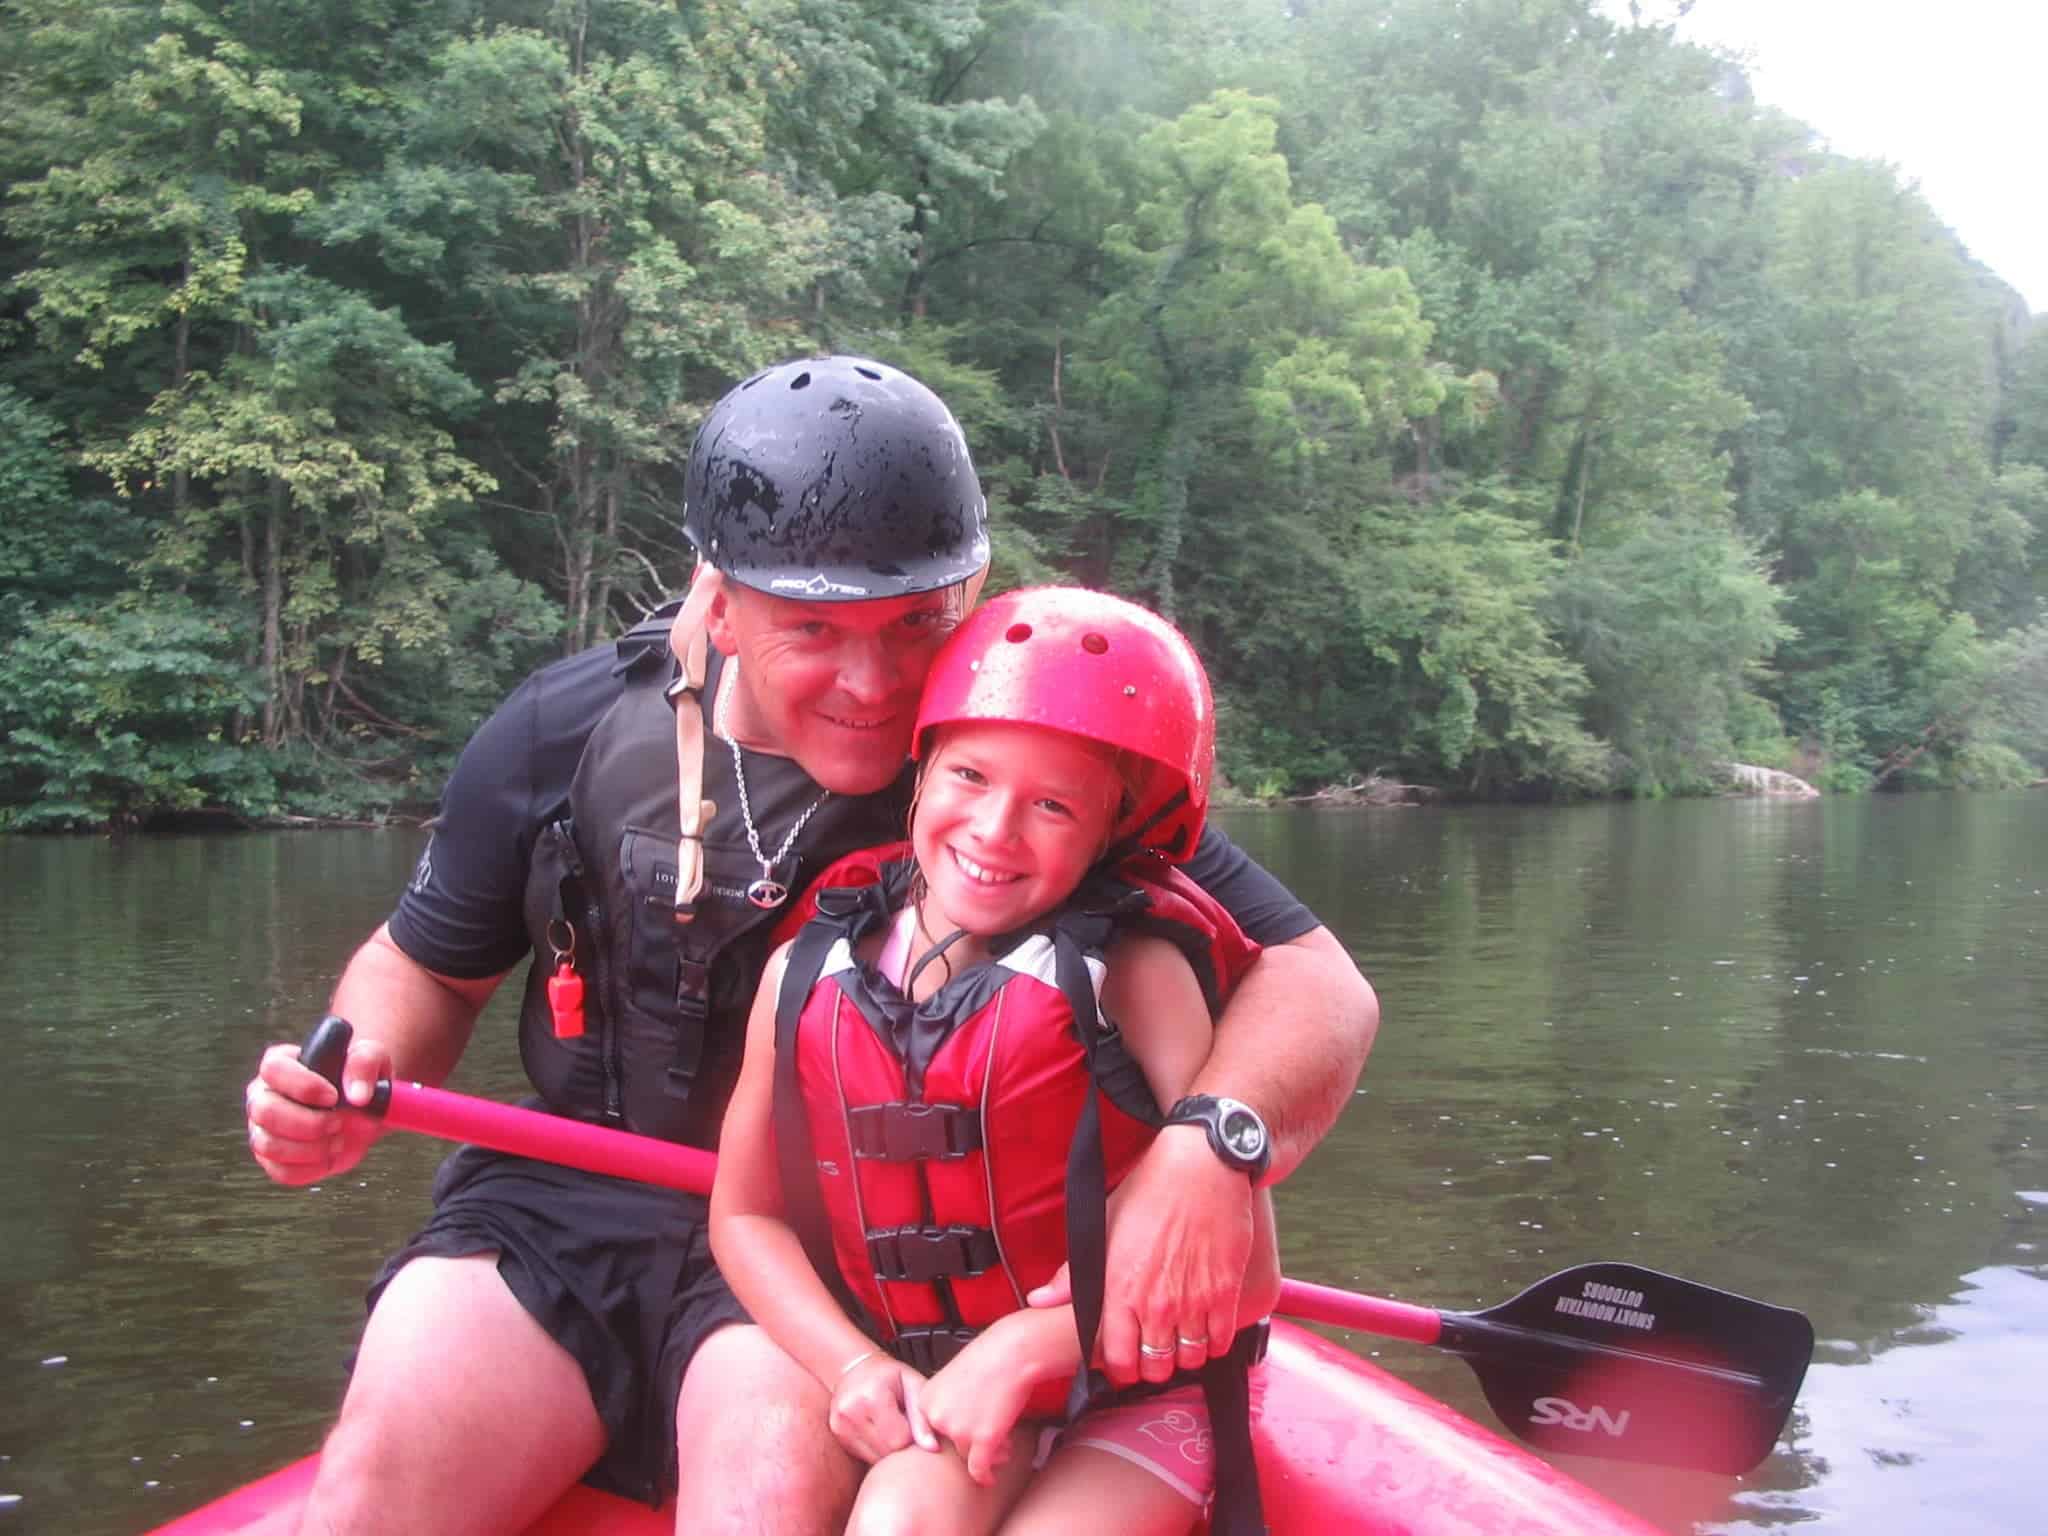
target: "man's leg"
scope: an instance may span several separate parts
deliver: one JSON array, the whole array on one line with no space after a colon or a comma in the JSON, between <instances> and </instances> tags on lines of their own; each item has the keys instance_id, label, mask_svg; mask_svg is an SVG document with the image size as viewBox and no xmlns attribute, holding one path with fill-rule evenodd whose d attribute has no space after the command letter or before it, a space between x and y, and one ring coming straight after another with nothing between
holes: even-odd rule
<instances>
[{"instance_id":1,"label":"man's leg","mask_svg":"<svg viewBox=\"0 0 2048 1536\"><path fill-rule=\"evenodd\" d=\"M528 1315L497 1273L495 1252L455 1258L422 1257L405 1264L383 1292L368 1323L339 1421L327 1442L300 1528L301 1536L462 1536L524 1529L603 1453L606 1437L579 1364Z\"/></svg>"},{"instance_id":2,"label":"man's leg","mask_svg":"<svg viewBox=\"0 0 2048 1536\"><path fill-rule=\"evenodd\" d=\"M842 1531L865 1468L839 1445L827 1424L828 1394L804 1368L789 1357L757 1326L735 1324L712 1333L697 1350L685 1374L677 1405L678 1490L677 1536L835 1536Z\"/></svg>"}]
</instances>

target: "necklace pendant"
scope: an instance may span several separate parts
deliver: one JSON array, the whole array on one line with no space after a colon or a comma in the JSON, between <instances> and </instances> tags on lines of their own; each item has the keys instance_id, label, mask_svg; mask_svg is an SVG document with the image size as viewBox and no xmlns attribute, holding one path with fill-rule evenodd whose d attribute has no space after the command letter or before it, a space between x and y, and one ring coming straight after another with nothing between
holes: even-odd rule
<instances>
[{"instance_id":1,"label":"necklace pendant","mask_svg":"<svg viewBox=\"0 0 2048 1536\"><path fill-rule=\"evenodd\" d=\"M755 880L747 887L746 894L748 901L757 908L764 910L773 910L783 905L788 898L789 892L786 885L764 874L762 878Z\"/></svg>"}]
</instances>

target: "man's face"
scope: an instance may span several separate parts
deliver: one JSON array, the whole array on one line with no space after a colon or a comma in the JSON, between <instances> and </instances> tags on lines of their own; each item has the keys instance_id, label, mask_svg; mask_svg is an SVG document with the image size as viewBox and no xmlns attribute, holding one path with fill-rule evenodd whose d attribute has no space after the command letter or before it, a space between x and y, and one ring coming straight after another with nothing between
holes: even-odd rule
<instances>
[{"instance_id":1,"label":"man's face","mask_svg":"<svg viewBox=\"0 0 2048 1536\"><path fill-rule=\"evenodd\" d=\"M852 603L810 603L775 597L724 580L708 611L709 635L722 652L740 657L740 677L731 699L728 727L743 745L789 755L822 787L847 795L878 792L895 780L908 755L922 687L935 653L963 615L959 590Z\"/></svg>"}]
</instances>

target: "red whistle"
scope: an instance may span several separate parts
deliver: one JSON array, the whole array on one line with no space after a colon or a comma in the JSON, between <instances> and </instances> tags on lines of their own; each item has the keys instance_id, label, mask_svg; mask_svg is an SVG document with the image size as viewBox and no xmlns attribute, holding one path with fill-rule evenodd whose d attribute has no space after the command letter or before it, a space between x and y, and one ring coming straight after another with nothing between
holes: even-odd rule
<instances>
[{"instance_id":1,"label":"red whistle","mask_svg":"<svg viewBox=\"0 0 2048 1536\"><path fill-rule=\"evenodd\" d=\"M557 972L547 981L547 993L556 1039L579 1038L585 1034L584 981L566 958L559 963Z\"/></svg>"}]
</instances>

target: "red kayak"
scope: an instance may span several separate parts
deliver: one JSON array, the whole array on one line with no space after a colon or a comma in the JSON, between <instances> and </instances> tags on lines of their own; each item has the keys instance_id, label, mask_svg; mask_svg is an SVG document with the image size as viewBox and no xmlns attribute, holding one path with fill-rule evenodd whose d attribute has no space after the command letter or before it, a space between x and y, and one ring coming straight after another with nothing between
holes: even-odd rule
<instances>
[{"instance_id":1,"label":"red kayak","mask_svg":"<svg viewBox=\"0 0 2048 1536\"><path fill-rule=\"evenodd\" d=\"M1282 1321L1274 1326L1257 1451L1266 1516L1274 1536L1475 1536L1657 1536L1657 1529L1540 1460L1357 1356ZM250 1536L291 1531L317 1461L309 1457L156 1530L153 1536ZM529 1530L528 1536L670 1536L674 1516L579 1485Z\"/></svg>"},{"instance_id":2,"label":"red kayak","mask_svg":"<svg viewBox=\"0 0 2048 1536\"><path fill-rule=\"evenodd\" d=\"M1788 1418L1813 1348L1813 1329L1802 1313L1625 1263L1605 1261L1563 1269L1486 1311L1452 1312L1287 1279L1276 1313L1446 1350L1473 1368L1493 1410L1513 1434L1540 1450L1738 1475L1768 1456ZM1656 1536L1657 1529L1532 1455L1351 1353L1284 1321L1275 1321L1255 1445L1266 1517L1273 1536L1474 1536ZM381 1083L373 1110L393 1126L701 1194L711 1185L713 1158L699 1150L414 1084ZM317 1461L310 1457L157 1530L154 1536L225 1536L292 1531ZM578 1486L529 1529L530 1536L667 1536L674 1516ZM300 1056L335 1080L349 1030L344 1020L325 1019Z\"/></svg>"}]
</instances>

